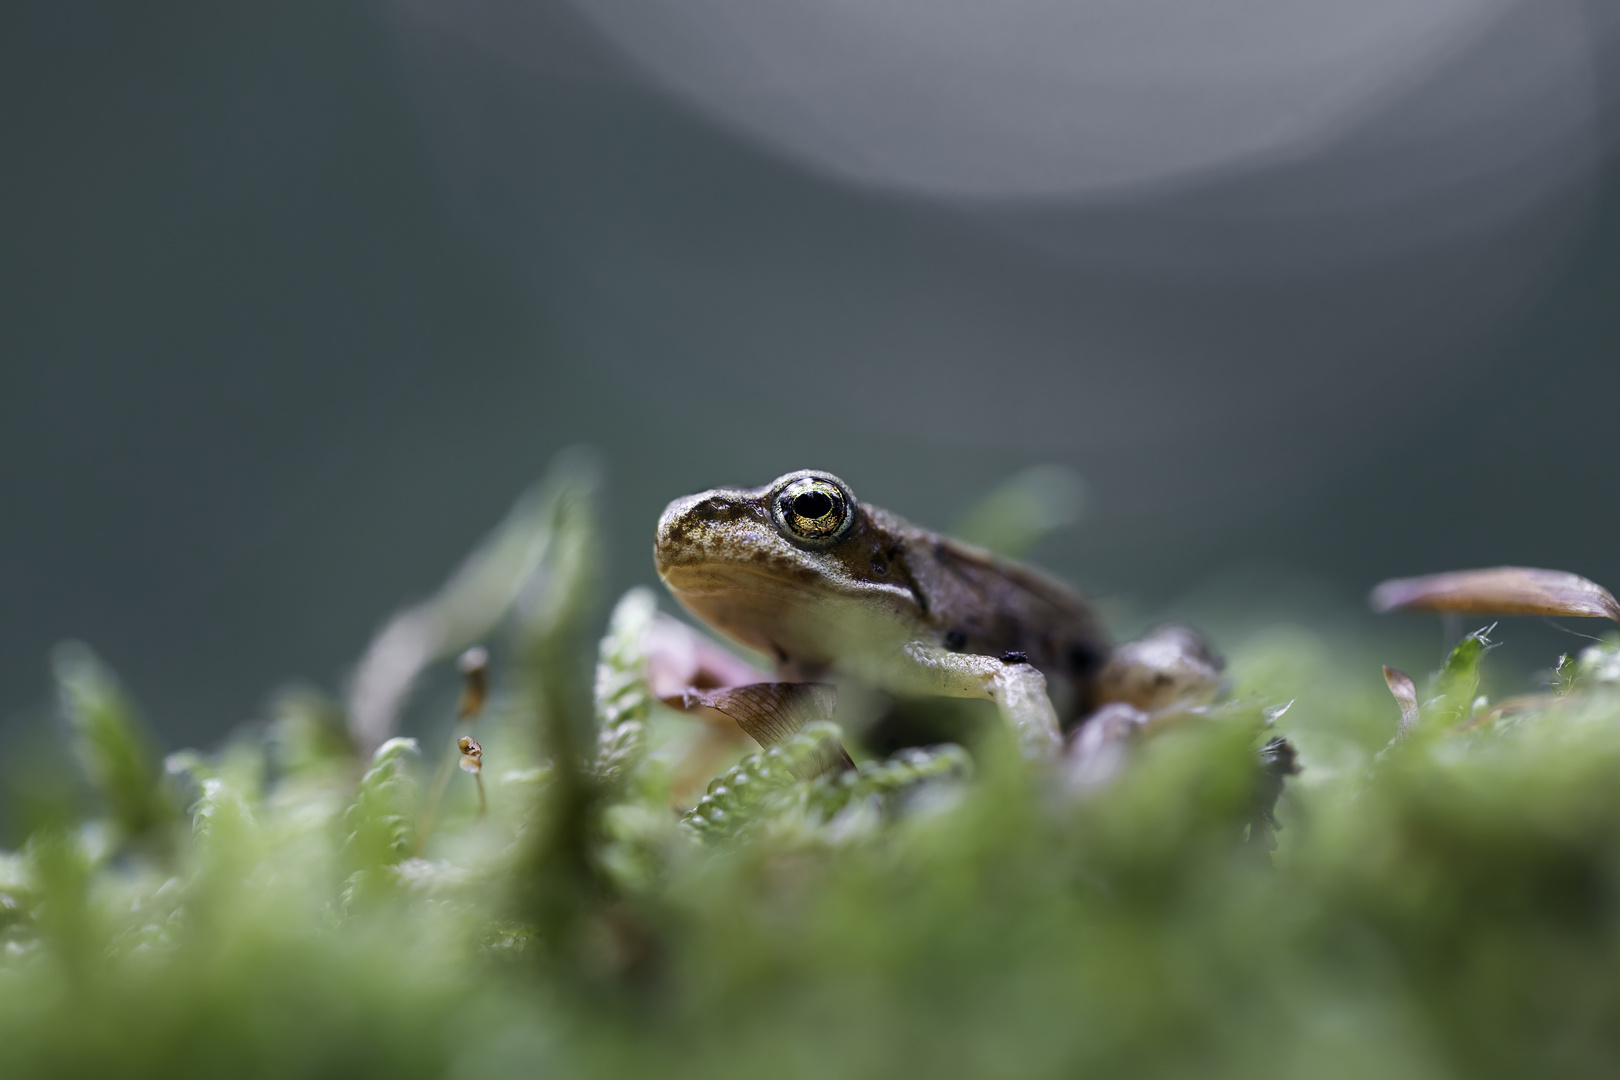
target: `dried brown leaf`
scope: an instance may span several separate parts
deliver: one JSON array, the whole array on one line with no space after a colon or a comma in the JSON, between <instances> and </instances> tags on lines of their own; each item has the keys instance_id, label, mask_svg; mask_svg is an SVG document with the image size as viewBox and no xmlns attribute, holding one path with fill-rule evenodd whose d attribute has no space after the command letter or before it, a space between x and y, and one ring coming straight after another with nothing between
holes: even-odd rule
<instances>
[{"instance_id":1,"label":"dried brown leaf","mask_svg":"<svg viewBox=\"0 0 1620 1080\"><path fill-rule=\"evenodd\" d=\"M714 691L688 690L679 698L680 706L689 709L698 706L714 709L736 721L737 725L766 749L790 738L810 723L830 719L836 707L836 690L831 684L813 683L766 682ZM835 765L854 768L853 762L840 744L829 760L806 763L807 779Z\"/></svg>"},{"instance_id":2,"label":"dried brown leaf","mask_svg":"<svg viewBox=\"0 0 1620 1080\"><path fill-rule=\"evenodd\" d=\"M1374 611L1424 611L1451 614L1574 616L1608 618L1620 625L1620 604L1608 590L1585 578L1567 572L1521 567L1501 567L1390 580L1378 585L1369 596Z\"/></svg>"}]
</instances>

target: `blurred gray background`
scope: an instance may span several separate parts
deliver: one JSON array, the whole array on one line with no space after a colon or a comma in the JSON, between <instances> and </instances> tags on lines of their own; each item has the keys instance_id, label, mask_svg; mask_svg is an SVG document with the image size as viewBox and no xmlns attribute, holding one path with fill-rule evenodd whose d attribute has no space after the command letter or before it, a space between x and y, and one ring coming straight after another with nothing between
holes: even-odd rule
<instances>
[{"instance_id":1,"label":"blurred gray background","mask_svg":"<svg viewBox=\"0 0 1620 1080\"><path fill-rule=\"evenodd\" d=\"M862 498L943 527L1000 478L1039 461L1077 469L1089 489L1084 523L1042 545L1039 558L1132 618L1218 580L1303 580L1352 609L1381 576L1508 561L1557 566L1620 586L1613 413L1620 380L1620 22L1615 5L1557 0L1339 3L731 0L402 0L283 3L8 4L0 18L0 715L16 723L46 708L48 648L67 636L91 642L125 677L170 745L217 739L293 675L336 687L383 617L434 587L562 446L589 442L608 462L611 585L651 580L651 525L673 495L815 465L840 473Z\"/></svg>"}]
</instances>

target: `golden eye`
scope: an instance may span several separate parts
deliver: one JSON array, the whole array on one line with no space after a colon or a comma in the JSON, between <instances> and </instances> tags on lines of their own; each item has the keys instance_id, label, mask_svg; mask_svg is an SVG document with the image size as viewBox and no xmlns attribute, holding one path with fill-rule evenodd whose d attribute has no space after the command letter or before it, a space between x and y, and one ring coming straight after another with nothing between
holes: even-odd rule
<instances>
[{"instance_id":1,"label":"golden eye","mask_svg":"<svg viewBox=\"0 0 1620 1080\"><path fill-rule=\"evenodd\" d=\"M781 520L791 532L802 539L823 541L835 538L847 528L852 517L848 498L842 489L833 483L813 477L805 477L788 484L778 496L777 507Z\"/></svg>"}]
</instances>

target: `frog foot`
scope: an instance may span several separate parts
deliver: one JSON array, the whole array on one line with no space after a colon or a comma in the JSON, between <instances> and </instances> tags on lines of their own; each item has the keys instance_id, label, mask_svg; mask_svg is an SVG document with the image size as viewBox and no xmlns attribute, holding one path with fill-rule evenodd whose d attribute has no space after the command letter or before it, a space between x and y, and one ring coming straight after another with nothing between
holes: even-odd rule
<instances>
[{"instance_id":1,"label":"frog foot","mask_svg":"<svg viewBox=\"0 0 1620 1080\"><path fill-rule=\"evenodd\" d=\"M1139 638L1117 646L1092 682L1092 702L1099 708L1111 703L1124 703L1146 713L1161 713L1173 706L1185 707L1207 705L1221 692L1224 661L1192 628L1179 624L1166 624Z\"/></svg>"}]
</instances>

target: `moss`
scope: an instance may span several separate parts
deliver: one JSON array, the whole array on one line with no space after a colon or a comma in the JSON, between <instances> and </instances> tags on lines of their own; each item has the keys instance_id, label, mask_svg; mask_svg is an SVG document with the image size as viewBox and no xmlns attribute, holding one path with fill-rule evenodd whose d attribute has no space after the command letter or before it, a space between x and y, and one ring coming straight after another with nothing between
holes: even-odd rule
<instances>
[{"instance_id":1,"label":"moss","mask_svg":"<svg viewBox=\"0 0 1620 1080\"><path fill-rule=\"evenodd\" d=\"M27 842L0 857L0 1068L8 1078L74 1075L333 1076L659 1075L664 1076L1367 1076L1613 1075L1620 1065L1620 667L1612 644L1556 666L1558 691L1500 710L1476 697L1486 641L1471 636L1439 674L1412 737L1386 747L1400 715L1377 669L1298 628L1257 636L1232 654L1242 704L1156 735L1105 785L1076 792L990 736L973 749L907 750L848 774L800 782L762 755L736 756L683 826L667 781L696 723L663 710L642 682L636 628L651 618L653 599L638 592L621 604L597 660L595 704L586 698L594 517L576 501L548 516L552 551L510 595L494 695L481 725L490 813L481 816L459 772L431 837L418 835L425 777L437 762L394 740L360 762L337 703L308 692L279 700L276 722L215 752L174 755L159 769L138 713L109 673L81 646L60 655L57 671L84 775L98 797L79 817L39 813ZM1275 853L1256 841L1257 810L1276 790L1257 750L1280 733L1299 746L1303 772L1282 788ZM837 731L814 730L779 755L808 754ZM1272 727L1265 706L1294 699Z\"/></svg>"}]
</instances>

